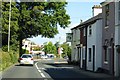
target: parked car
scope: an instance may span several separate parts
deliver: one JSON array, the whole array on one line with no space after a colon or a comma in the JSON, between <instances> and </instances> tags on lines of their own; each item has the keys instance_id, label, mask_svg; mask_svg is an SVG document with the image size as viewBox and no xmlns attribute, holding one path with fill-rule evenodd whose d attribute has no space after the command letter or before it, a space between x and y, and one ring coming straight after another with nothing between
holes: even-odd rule
<instances>
[{"instance_id":1,"label":"parked car","mask_svg":"<svg viewBox=\"0 0 120 80\"><path fill-rule=\"evenodd\" d=\"M55 58L54 54L47 54L48 58Z\"/></svg>"},{"instance_id":2,"label":"parked car","mask_svg":"<svg viewBox=\"0 0 120 80\"><path fill-rule=\"evenodd\" d=\"M46 55L40 55L42 59L47 59L49 57Z\"/></svg>"},{"instance_id":3,"label":"parked car","mask_svg":"<svg viewBox=\"0 0 120 80\"><path fill-rule=\"evenodd\" d=\"M24 64L28 65L32 65L33 67L34 63L33 56L30 54L23 54L19 59L20 65L26 65Z\"/></svg>"}]
</instances>

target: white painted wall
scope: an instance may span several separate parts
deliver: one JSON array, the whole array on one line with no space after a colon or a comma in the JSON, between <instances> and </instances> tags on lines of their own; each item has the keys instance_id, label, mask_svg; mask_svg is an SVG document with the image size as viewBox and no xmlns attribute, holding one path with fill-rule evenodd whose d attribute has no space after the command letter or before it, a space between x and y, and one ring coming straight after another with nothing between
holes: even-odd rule
<instances>
[{"instance_id":1,"label":"white painted wall","mask_svg":"<svg viewBox=\"0 0 120 80\"><path fill-rule=\"evenodd\" d=\"M72 46L72 55L71 53L72 57L71 56L72 60L73 61L77 61L78 59L78 53L76 45L79 44L80 44L80 30L79 29L76 29L72 30L73 35Z\"/></svg>"},{"instance_id":2,"label":"white painted wall","mask_svg":"<svg viewBox=\"0 0 120 80\"><path fill-rule=\"evenodd\" d=\"M29 40L25 40L24 38L23 43L23 44L22 48L27 50L30 51L31 46L31 42ZM27 47L24 46L27 45Z\"/></svg>"},{"instance_id":3,"label":"white painted wall","mask_svg":"<svg viewBox=\"0 0 120 80\"><path fill-rule=\"evenodd\" d=\"M95 67L95 71L100 67L102 67L102 20L98 20L96 24L97 28L96 26L96 49L95 53L96 51L95 58L95 65L96 63Z\"/></svg>"},{"instance_id":4,"label":"white painted wall","mask_svg":"<svg viewBox=\"0 0 120 80\"><path fill-rule=\"evenodd\" d=\"M91 70L92 72L93 68L93 47L91 46L95 45L95 72L99 66L100 68L102 64L101 60L102 62L102 20L97 20L97 22L95 22L95 23L91 25L92 30L92 34L91 35L87 34L87 66L87 70ZM88 61L89 59L89 48L91 48L91 56L92 54L91 58L91 62ZM88 34L89 32L89 26L88 28Z\"/></svg>"},{"instance_id":5,"label":"white painted wall","mask_svg":"<svg viewBox=\"0 0 120 80\"><path fill-rule=\"evenodd\" d=\"M120 65L117 65L120 63L119 60L120 56L119 58L120 53L119 55L116 50L117 49L116 45L120 45L120 21L118 19L118 14L119 16L118 11L119 5L117 1L115 4L115 54L114 58L115 58L114 62L114 66L115 76L120 76ZM120 0L119 0L119 1L120 1Z\"/></svg>"},{"instance_id":6,"label":"white painted wall","mask_svg":"<svg viewBox=\"0 0 120 80\"><path fill-rule=\"evenodd\" d=\"M76 57L76 30L74 28L72 31L73 35L72 46L72 55L71 53L72 57L72 61L74 61Z\"/></svg>"}]
</instances>

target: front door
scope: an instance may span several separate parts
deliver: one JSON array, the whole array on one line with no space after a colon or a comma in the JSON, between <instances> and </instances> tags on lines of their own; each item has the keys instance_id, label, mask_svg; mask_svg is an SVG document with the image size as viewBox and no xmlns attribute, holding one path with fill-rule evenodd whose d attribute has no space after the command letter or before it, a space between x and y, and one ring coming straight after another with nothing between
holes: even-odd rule
<instances>
[{"instance_id":1,"label":"front door","mask_svg":"<svg viewBox=\"0 0 120 80\"><path fill-rule=\"evenodd\" d=\"M93 72L95 69L95 45L93 45Z\"/></svg>"}]
</instances>

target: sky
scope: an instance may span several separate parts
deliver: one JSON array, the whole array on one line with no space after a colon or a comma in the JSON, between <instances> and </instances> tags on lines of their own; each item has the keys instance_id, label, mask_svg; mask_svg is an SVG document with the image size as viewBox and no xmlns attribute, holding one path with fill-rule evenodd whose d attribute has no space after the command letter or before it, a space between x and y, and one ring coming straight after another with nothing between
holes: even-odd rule
<instances>
[{"instance_id":1,"label":"sky","mask_svg":"<svg viewBox=\"0 0 120 80\"><path fill-rule=\"evenodd\" d=\"M79 25L81 20L85 21L90 18L92 17L92 8L94 5L98 5L103 1L105 0L103 0L100 2L101 1L91 2L86 2L88 1L82 2L83 1L74 2L71 0L71 2L68 2L67 6L66 4L66 9L67 13L70 17L71 24L70 24L68 28L63 29L59 27L58 26L59 34L55 35L56 36L52 39L47 38L43 38L40 36L35 37L31 38L27 38L30 40L33 42L34 42L39 45L41 45L46 42L47 42L51 41L54 45L57 41L59 41L61 45L63 42L66 42L66 33L70 33L71 32L71 28L75 27L75 26Z\"/></svg>"}]
</instances>

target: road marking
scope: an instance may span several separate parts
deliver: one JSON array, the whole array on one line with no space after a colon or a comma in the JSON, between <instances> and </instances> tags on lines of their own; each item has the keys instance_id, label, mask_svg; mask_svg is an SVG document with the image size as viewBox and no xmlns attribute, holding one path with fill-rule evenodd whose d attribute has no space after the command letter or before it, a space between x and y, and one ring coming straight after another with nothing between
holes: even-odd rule
<instances>
[{"instance_id":1,"label":"road marking","mask_svg":"<svg viewBox=\"0 0 120 80\"><path fill-rule=\"evenodd\" d=\"M75 67L57 67L60 68L70 68L71 69Z\"/></svg>"},{"instance_id":2,"label":"road marking","mask_svg":"<svg viewBox=\"0 0 120 80\"><path fill-rule=\"evenodd\" d=\"M35 65L37 69L39 69L37 65L39 63L37 62L36 61Z\"/></svg>"},{"instance_id":3,"label":"road marking","mask_svg":"<svg viewBox=\"0 0 120 80\"><path fill-rule=\"evenodd\" d=\"M42 73L40 73L42 77L44 77L46 76Z\"/></svg>"},{"instance_id":4,"label":"road marking","mask_svg":"<svg viewBox=\"0 0 120 80\"><path fill-rule=\"evenodd\" d=\"M35 65L38 71L41 75L41 76L45 78L45 76L42 72L40 69L39 67L38 69L38 64L37 66L38 62L36 62ZM43 69L44 69L46 68L40 68Z\"/></svg>"},{"instance_id":5,"label":"road marking","mask_svg":"<svg viewBox=\"0 0 120 80\"><path fill-rule=\"evenodd\" d=\"M40 72L41 74L41 70L37 70Z\"/></svg>"},{"instance_id":6,"label":"road marking","mask_svg":"<svg viewBox=\"0 0 120 80\"><path fill-rule=\"evenodd\" d=\"M53 62L56 63L69 63L65 61L63 62Z\"/></svg>"}]
</instances>

